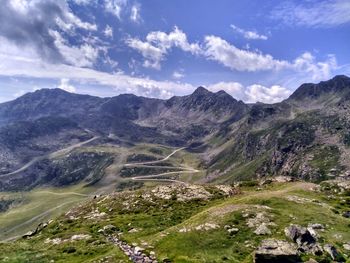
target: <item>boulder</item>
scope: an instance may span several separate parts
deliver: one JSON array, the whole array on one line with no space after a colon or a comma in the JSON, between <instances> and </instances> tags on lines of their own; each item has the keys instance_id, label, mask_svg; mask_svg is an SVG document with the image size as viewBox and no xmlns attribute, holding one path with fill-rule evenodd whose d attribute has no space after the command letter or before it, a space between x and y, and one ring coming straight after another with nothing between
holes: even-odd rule
<instances>
[{"instance_id":1,"label":"boulder","mask_svg":"<svg viewBox=\"0 0 350 263\"><path fill-rule=\"evenodd\" d=\"M48 226L48 223L41 223L35 228L37 229L28 232L21 237L24 238L24 239L32 237L39 233L45 228Z\"/></svg>"},{"instance_id":2,"label":"boulder","mask_svg":"<svg viewBox=\"0 0 350 263\"><path fill-rule=\"evenodd\" d=\"M290 243L286 241L273 239L267 239L263 240L261 244L255 252L254 259L255 263L294 263L301 262L295 245Z\"/></svg>"},{"instance_id":3,"label":"boulder","mask_svg":"<svg viewBox=\"0 0 350 263\"><path fill-rule=\"evenodd\" d=\"M339 255L339 254L337 250L334 246L330 244L326 244L325 246L324 244L324 250L330 255L333 260L335 260Z\"/></svg>"},{"instance_id":4,"label":"boulder","mask_svg":"<svg viewBox=\"0 0 350 263\"><path fill-rule=\"evenodd\" d=\"M293 240L295 242L300 246L305 245L315 244L316 243L316 239L310 232L307 228L299 226L300 225L290 225L289 227L285 228L285 235L289 238Z\"/></svg>"},{"instance_id":5,"label":"boulder","mask_svg":"<svg viewBox=\"0 0 350 263\"><path fill-rule=\"evenodd\" d=\"M345 243L343 244L343 248L348 251L350 251L350 241L349 243Z\"/></svg>"},{"instance_id":6,"label":"boulder","mask_svg":"<svg viewBox=\"0 0 350 263\"><path fill-rule=\"evenodd\" d=\"M253 232L257 235L269 235L271 234L271 230L269 229L265 223L262 223L262 224L258 226L256 230Z\"/></svg>"}]
</instances>

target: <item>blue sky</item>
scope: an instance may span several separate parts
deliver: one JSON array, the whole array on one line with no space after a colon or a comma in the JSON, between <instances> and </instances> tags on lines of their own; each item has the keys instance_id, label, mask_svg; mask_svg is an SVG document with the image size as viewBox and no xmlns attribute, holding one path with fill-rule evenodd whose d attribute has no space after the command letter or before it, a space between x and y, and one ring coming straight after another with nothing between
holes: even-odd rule
<instances>
[{"instance_id":1,"label":"blue sky","mask_svg":"<svg viewBox=\"0 0 350 263\"><path fill-rule=\"evenodd\" d=\"M248 102L260 102L272 103L280 101L287 97L302 83L326 80L338 74L350 74L350 0L289 0L285 1L269 0L264 1L256 0L245 1L219 0L215 2L208 0L23 0L3 0L0 12L0 103L41 88L61 88L71 92L88 94L105 97L126 93L166 99L172 96L190 94L198 86L204 86L213 91L224 90L236 98Z\"/></svg>"}]
</instances>

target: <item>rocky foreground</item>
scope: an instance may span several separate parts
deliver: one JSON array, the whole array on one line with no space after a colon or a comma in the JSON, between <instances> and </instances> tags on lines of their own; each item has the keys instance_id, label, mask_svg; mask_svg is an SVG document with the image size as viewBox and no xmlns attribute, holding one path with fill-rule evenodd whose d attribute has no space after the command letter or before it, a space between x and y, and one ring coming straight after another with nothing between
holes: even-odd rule
<instances>
[{"instance_id":1,"label":"rocky foreground","mask_svg":"<svg viewBox=\"0 0 350 263\"><path fill-rule=\"evenodd\" d=\"M301 182L265 182L260 184L244 183L233 186L213 186L181 184L163 185L148 189L99 196L74 208L55 220L42 224L36 229L15 242L0 244L0 262L160 262L329 262L346 262L350 256L349 205L350 201L348 183L331 181L318 185Z\"/></svg>"}]
</instances>

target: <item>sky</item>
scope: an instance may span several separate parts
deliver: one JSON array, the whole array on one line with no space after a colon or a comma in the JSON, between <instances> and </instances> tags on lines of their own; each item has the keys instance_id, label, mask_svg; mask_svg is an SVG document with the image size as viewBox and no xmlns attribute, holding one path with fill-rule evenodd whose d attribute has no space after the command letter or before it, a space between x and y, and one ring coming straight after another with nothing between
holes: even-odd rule
<instances>
[{"instance_id":1,"label":"sky","mask_svg":"<svg viewBox=\"0 0 350 263\"><path fill-rule=\"evenodd\" d=\"M28 92L43 88L60 88L70 92L105 97L115 96L124 93L132 93L136 95L163 99L192 93L200 85L214 92L224 90L235 98L249 103L254 102L276 103L288 97L297 87L306 82L316 83L340 74L350 75L350 0L249 0L81 0L1 0L0 17L0 102L12 100Z\"/></svg>"}]
</instances>

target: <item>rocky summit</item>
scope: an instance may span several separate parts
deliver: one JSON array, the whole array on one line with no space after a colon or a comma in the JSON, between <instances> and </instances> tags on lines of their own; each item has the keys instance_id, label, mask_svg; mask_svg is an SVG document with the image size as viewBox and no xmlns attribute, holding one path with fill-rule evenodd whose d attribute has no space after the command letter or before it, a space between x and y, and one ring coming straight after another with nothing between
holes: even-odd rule
<instances>
[{"instance_id":1,"label":"rocky summit","mask_svg":"<svg viewBox=\"0 0 350 263\"><path fill-rule=\"evenodd\" d=\"M130 94L104 98L69 93L59 89L44 89L26 94L12 101L0 104L0 262L257 262L349 262L350 166L350 77L336 75L333 79L315 84L303 84L286 100L273 104L255 103L247 104L232 97L224 91L212 92L201 86L188 96L176 96L166 100L141 97Z\"/></svg>"}]
</instances>

